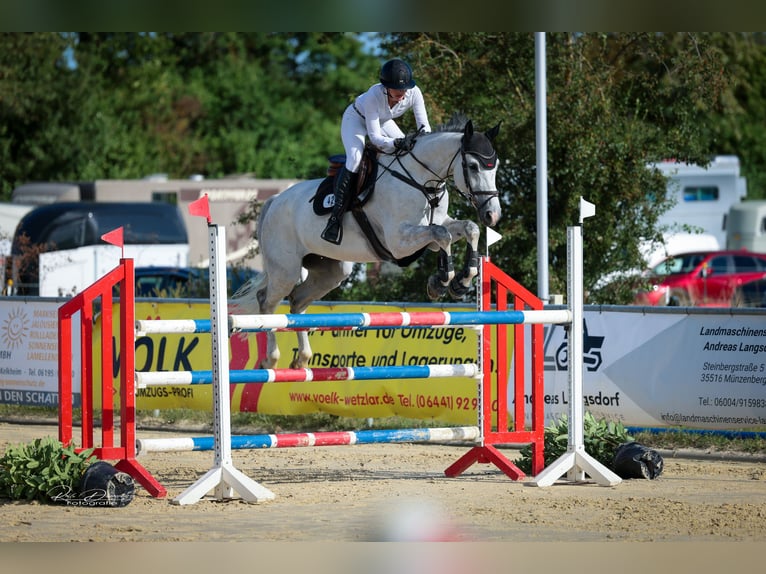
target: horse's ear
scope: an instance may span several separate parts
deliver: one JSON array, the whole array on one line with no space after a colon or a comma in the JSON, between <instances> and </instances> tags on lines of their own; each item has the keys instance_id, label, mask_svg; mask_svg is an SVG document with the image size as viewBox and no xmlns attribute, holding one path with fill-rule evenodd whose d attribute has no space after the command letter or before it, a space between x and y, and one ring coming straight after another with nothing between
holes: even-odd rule
<instances>
[{"instance_id":1,"label":"horse's ear","mask_svg":"<svg viewBox=\"0 0 766 574\"><path fill-rule=\"evenodd\" d=\"M485 133L485 134L492 142L496 138L499 132L501 122L497 122L499 123L494 127L486 132Z\"/></svg>"},{"instance_id":2,"label":"horse's ear","mask_svg":"<svg viewBox=\"0 0 766 574\"><path fill-rule=\"evenodd\" d=\"M474 132L472 120L468 120L464 128L464 141L469 141L472 136Z\"/></svg>"}]
</instances>

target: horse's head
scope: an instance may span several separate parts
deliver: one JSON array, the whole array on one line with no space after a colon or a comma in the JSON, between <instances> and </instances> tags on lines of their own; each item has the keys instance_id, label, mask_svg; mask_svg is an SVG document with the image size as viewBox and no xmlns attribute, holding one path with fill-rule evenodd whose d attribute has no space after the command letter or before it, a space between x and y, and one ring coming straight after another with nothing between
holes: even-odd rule
<instances>
[{"instance_id":1,"label":"horse's head","mask_svg":"<svg viewBox=\"0 0 766 574\"><path fill-rule=\"evenodd\" d=\"M468 120L464 128L460 150L461 160L459 168L460 174L455 173L454 177L456 185L463 195L467 197L475 208L482 223L491 227L497 224L501 216L501 209L496 186L496 175L498 164L497 154L493 146L493 141L499 132L500 122L493 128L485 132L474 132L472 121Z\"/></svg>"}]
</instances>

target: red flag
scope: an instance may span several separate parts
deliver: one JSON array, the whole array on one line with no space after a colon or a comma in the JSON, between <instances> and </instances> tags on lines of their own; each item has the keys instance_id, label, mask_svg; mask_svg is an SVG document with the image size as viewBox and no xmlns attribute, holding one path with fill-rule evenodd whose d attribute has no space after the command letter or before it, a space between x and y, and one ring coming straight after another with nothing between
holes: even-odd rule
<instances>
[{"instance_id":1,"label":"red flag","mask_svg":"<svg viewBox=\"0 0 766 574\"><path fill-rule=\"evenodd\" d=\"M190 215L206 217L208 225L211 223L211 218L208 197L207 193L195 201L194 201L189 204L189 211Z\"/></svg>"},{"instance_id":2,"label":"red flag","mask_svg":"<svg viewBox=\"0 0 766 574\"><path fill-rule=\"evenodd\" d=\"M101 238L104 241L115 246L124 247L123 227L118 228L113 230L102 235Z\"/></svg>"}]
</instances>

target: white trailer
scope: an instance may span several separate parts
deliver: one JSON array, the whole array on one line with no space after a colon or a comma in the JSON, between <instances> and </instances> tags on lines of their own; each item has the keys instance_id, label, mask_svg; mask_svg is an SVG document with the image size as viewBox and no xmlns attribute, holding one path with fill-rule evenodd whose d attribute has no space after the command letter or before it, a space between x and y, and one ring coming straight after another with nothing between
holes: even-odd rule
<instances>
[{"instance_id":1,"label":"white trailer","mask_svg":"<svg viewBox=\"0 0 766 574\"><path fill-rule=\"evenodd\" d=\"M687 232L713 235L718 245L717 249L723 249L726 245L727 217L732 206L746 199L747 194L746 179L740 175L740 163L737 156L724 155L714 157L708 166L702 166L670 161L650 164L650 166L659 170L668 178L668 196L674 200L674 206L661 216L659 224L665 228L667 236Z\"/></svg>"},{"instance_id":2,"label":"white trailer","mask_svg":"<svg viewBox=\"0 0 766 574\"><path fill-rule=\"evenodd\" d=\"M245 259L254 243L254 221L242 226L235 221L248 211L253 200L261 202L301 180L289 179L257 179L248 176L214 179L169 179L161 174L143 179L119 180L98 180L78 182L43 182L23 184L14 189L12 199L14 203L42 205L65 201L123 202L165 202L178 206L189 234L189 265L204 267L208 266L208 248L204 221L189 214L187 205L205 195L209 197L212 222L227 226L227 250L229 262ZM260 269L260 258L256 257L247 265Z\"/></svg>"},{"instance_id":3,"label":"white trailer","mask_svg":"<svg viewBox=\"0 0 766 574\"><path fill-rule=\"evenodd\" d=\"M117 266L122 255L122 249L116 246L104 244L85 246L67 250L44 252L39 255L39 295L43 297L67 297L80 292ZM182 267L187 265L189 254L189 244L169 244L165 245L151 244L129 244L124 246L124 257L134 259L135 267L164 266L173 266Z\"/></svg>"}]
</instances>

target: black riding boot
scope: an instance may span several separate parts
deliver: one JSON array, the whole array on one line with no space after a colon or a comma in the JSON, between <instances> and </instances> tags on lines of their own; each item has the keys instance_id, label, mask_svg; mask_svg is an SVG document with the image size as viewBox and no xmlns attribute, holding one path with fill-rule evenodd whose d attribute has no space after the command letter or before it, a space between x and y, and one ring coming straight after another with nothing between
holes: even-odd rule
<instances>
[{"instance_id":1,"label":"black riding boot","mask_svg":"<svg viewBox=\"0 0 766 574\"><path fill-rule=\"evenodd\" d=\"M332 213L321 236L326 241L339 245L342 240L343 231L342 226L342 219L349 194L349 189L355 174L342 167L341 172L336 181L336 186L334 192L334 204Z\"/></svg>"}]
</instances>

